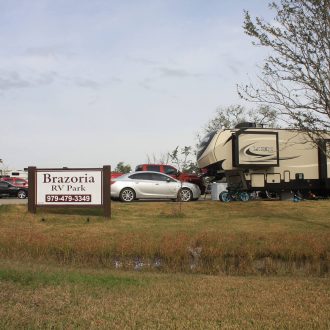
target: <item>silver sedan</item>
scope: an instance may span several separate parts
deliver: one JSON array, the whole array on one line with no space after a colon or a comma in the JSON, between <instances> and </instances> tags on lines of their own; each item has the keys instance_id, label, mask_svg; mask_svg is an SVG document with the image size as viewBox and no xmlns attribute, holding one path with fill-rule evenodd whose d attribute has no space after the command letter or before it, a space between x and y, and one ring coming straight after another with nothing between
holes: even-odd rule
<instances>
[{"instance_id":1,"label":"silver sedan","mask_svg":"<svg viewBox=\"0 0 330 330\"><path fill-rule=\"evenodd\" d=\"M186 202L193 200L197 200L200 196L201 192L198 186L192 183L185 182L181 182L165 174L157 172L146 171L142 172L128 173L112 180L111 191L111 198L118 198L123 202L130 202L136 199L166 199L179 200Z\"/></svg>"}]
</instances>

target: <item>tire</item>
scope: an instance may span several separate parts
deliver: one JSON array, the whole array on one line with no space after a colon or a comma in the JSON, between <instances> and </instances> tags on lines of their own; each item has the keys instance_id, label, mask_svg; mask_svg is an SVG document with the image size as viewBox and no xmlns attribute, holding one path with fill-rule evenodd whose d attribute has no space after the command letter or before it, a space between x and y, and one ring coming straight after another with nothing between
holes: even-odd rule
<instances>
[{"instance_id":1,"label":"tire","mask_svg":"<svg viewBox=\"0 0 330 330\"><path fill-rule=\"evenodd\" d=\"M249 200L250 198L249 194L246 192L242 192L239 194L239 198L241 202L242 201L245 202Z\"/></svg>"},{"instance_id":2,"label":"tire","mask_svg":"<svg viewBox=\"0 0 330 330\"><path fill-rule=\"evenodd\" d=\"M219 196L219 199L223 202L230 202L232 200L231 196L228 191L222 191Z\"/></svg>"},{"instance_id":3,"label":"tire","mask_svg":"<svg viewBox=\"0 0 330 330\"><path fill-rule=\"evenodd\" d=\"M17 197L20 199L25 199L27 197L27 193L23 190L19 190L17 194Z\"/></svg>"},{"instance_id":4,"label":"tire","mask_svg":"<svg viewBox=\"0 0 330 330\"><path fill-rule=\"evenodd\" d=\"M135 191L133 189L129 188L125 188L121 190L120 195L119 197L120 201L125 202L132 202L135 198Z\"/></svg>"},{"instance_id":5,"label":"tire","mask_svg":"<svg viewBox=\"0 0 330 330\"><path fill-rule=\"evenodd\" d=\"M193 196L193 194L191 190L187 188L183 188L181 189L180 190L178 196L179 201L184 202L188 202L192 200Z\"/></svg>"}]
</instances>

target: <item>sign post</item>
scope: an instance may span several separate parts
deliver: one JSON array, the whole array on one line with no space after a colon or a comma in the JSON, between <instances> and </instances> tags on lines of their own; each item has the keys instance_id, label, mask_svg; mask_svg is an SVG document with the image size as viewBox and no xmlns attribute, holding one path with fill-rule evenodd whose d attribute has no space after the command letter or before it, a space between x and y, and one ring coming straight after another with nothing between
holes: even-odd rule
<instances>
[{"instance_id":1,"label":"sign post","mask_svg":"<svg viewBox=\"0 0 330 330\"><path fill-rule=\"evenodd\" d=\"M102 168L83 168L41 169L34 167L28 167L29 190L28 211L32 213L36 213L36 207L98 207L103 209L104 217L111 218L110 178L111 167L107 165Z\"/></svg>"},{"instance_id":2,"label":"sign post","mask_svg":"<svg viewBox=\"0 0 330 330\"><path fill-rule=\"evenodd\" d=\"M28 167L28 180L29 184L28 197L28 211L31 213L36 213L36 206L35 193L36 189L35 184L35 179L36 167Z\"/></svg>"},{"instance_id":3,"label":"sign post","mask_svg":"<svg viewBox=\"0 0 330 330\"><path fill-rule=\"evenodd\" d=\"M111 169L109 165L105 165L104 167L103 165L103 206L104 216L107 218L111 218L111 202L110 183L111 173Z\"/></svg>"}]
</instances>

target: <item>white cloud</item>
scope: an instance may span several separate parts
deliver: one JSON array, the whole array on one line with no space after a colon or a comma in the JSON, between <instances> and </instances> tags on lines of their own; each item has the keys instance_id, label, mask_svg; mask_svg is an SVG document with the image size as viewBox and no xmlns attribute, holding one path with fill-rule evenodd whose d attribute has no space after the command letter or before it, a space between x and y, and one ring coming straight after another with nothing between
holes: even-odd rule
<instances>
[{"instance_id":1,"label":"white cloud","mask_svg":"<svg viewBox=\"0 0 330 330\"><path fill-rule=\"evenodd\" d=\"M0 3L0 108L2 120L18 119L15 123L16 129L6 128L2 133L7 139L1 145L1 158L12 167L25 167L30 164L40 166L97 166L106 163L128 162L133 165L144 161L147 154L160 154L173 149L178 145L194 145L194 133L211 117L217 106L240 102L236 92L236 83L244 79L247 72L253 73L257 62L262 56L257 49L253 48L241 29L243 8L248 5L254 10L263 10L259 0L227 2L221 1L184 0L154 1L147 0L137 1L81 0L78 5L76 0L40 0L25 2L14 0Z\"/></svg>"}]
</instances>

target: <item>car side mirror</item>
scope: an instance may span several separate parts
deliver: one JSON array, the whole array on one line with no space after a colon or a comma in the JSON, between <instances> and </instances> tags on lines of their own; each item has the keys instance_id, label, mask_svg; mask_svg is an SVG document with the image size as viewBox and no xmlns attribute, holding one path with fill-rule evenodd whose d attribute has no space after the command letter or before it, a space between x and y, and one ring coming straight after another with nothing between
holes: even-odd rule
<instances>
[{"instance_id":1,"label":"car side mirror","mask_svg":"<svg viewBox=\"0 0 330 330\"><path fill-rule=\"evenodd\" d=\"M167 177L166 182L171 182L171 180L172 179L168 178Z\"/></svg>"}]
</instances>

